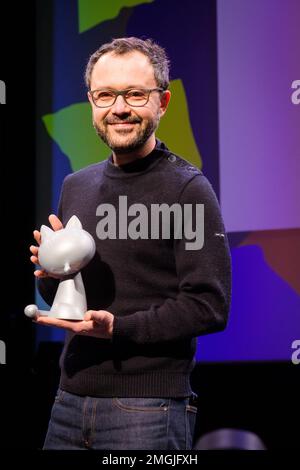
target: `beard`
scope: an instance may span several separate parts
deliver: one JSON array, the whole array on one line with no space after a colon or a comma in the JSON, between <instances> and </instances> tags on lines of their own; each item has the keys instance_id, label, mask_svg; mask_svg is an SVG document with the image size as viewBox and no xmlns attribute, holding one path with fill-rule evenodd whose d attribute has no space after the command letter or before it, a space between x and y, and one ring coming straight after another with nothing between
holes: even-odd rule
<instances>
[{"instance_id":1,"label":"beard","mask_svg":"<svg viewBox=\"0 0 300 470\"><path fill-rule=\"evenodd\" d=\"M125 117L122 119L113 118L105 119L98 125L93 119L93 125L97 134L109 148L117 154L128 153L132 152L142 147L157 128L160 120L158 112L153 119L144 119L137 117ZM118 129L118 131L114 130L110 127L110 124L126 122L135 123L133 128L131 131Z\"/></svg>"}]
</instances>

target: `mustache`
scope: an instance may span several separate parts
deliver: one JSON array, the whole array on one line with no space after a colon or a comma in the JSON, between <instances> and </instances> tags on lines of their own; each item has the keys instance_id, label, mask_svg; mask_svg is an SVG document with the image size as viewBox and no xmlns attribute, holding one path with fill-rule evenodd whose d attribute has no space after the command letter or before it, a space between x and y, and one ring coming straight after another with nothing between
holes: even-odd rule
<instances>
[{"instance_id":1,"label":"mustache","mask_svg":"<svg viewBox=\"0 0 300 470\"><path fill-rule=\"evenodd\" d=\"M126 122L127 123L139 123L143 120L137 118L133 118L127 117L123 119L119 119L113 118L105 119L104 122L106 124L117 124Z\"/></svg>"}]
</instances>

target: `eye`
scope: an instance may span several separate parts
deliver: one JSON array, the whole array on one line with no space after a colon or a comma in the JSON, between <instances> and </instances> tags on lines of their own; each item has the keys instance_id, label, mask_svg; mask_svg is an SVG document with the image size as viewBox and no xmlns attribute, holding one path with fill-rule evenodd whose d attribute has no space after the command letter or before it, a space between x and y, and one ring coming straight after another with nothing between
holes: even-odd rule
<instances>
[{"instance_id":1,"label":"eye","mask_svg":"<svg viewBox=\"0 0 300 470\"><path fill-rule=\"evenodd\" d=\"M147 95L145 91L144 90L134 89L133 90L129 90L126 95L127 98L135 100L143 100L145 99Z\"/></svg>"},{"instance_id":2,"label":"eye","mask_svg":"<svg viewBox=\"0 0 300 470\"><path fill-rule=\"evenodd\" d=\"M109 101L114 98L114 93L106 90L95 90L93 94L95 100L98 101Z\"/></svg>"}]
</instances>

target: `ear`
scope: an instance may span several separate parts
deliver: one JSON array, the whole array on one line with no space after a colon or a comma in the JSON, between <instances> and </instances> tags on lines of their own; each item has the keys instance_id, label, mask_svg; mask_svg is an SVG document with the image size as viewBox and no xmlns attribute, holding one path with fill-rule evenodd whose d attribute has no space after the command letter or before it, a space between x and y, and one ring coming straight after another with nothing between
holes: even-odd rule
<instances>
[{"instance_id":1,"label":"ear","mask_svg":"<svg viewBox=\"0 0 300 470\"><path fill-rule=\"evenodd\" d=\"M73 215L69 220L65 228L67 229L71 228L75 228L82 229L82 225L79 219L76 215Z\"/></svg>"},{"instance_id":2,"label":"ear","mask_svg":"<svg viewBox=\"0 0 300 470\"><path fill-rule=\"evenodd\" d=\"M93 106L93 102L92 97L90 92L88 90L87 95L88 99L91 105L92 106Z\"/></svg>"},{"instance_id":3,"label":"ear","mask_svg":"<svg viewBox=\"0 0 300 470\"><path fill-rule=\"evenodd\" d=\"M45 240L49 239L54 235L54 231L52 229L45 225L42 225L40 230L42 243Z\"/></svg>"},{"instance_id":4,"label":"ear","mask_svg":"<svg viewBox=\"0 0 300 470\"><path fill-rule=\"evenodd\" d=\"M165 90L162 94L160 100L160 117L162 117L165 113L167 109L171 97L171 93L170 90Z\"/></svg>"}]
</instances>

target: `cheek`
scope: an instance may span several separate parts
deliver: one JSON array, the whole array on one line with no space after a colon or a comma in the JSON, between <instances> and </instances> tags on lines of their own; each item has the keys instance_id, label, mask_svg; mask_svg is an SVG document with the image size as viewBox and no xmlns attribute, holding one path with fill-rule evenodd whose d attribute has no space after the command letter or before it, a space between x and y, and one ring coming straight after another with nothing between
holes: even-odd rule
<instances>
[{"instance_id":1,"label":"cheek","mask_svg":"<svg viewBox=\"0 0 300 470\"><path fill-rule=\"evenodd\" d=\"M92 107L92 116L94 121L97 122L97 123L102 121L108 113L107 111L104 111L99 108Z\"/></svg>"},{"instance_id":2,"label":"cheek","mask_svg":"<svg viewBox=\"0 0 300 470\"><path fill-rule=\"evenodd\" d=\"M151 121L156 118L157 111L151 106L148 107L140 108L140 110L134 111L133 110L133 114L134 114L144 121Z\"/></svg>"},{"instance_id":3,"label":"cheek","mask_svg":"<svg viewBox=\"0 0 300 470\"><path fill-rule=\"evenodd\" d=\"M159 103L154 102L150 102L152 103L149 103L149 107L147 109L147 118L150 120L155 120L160 114L160 108L158 104Z\"/></svg>"}]
</instances>

